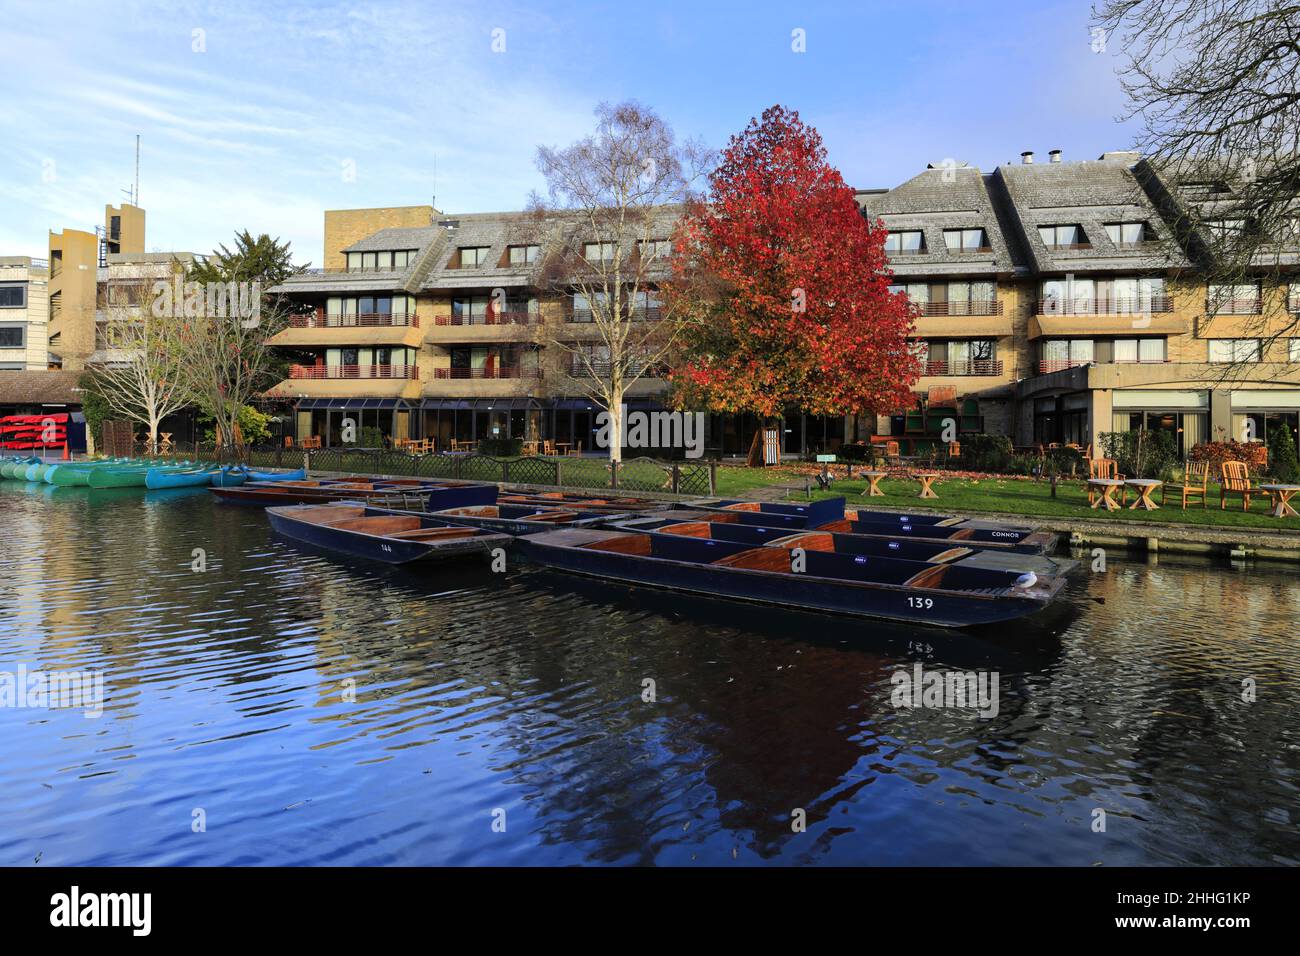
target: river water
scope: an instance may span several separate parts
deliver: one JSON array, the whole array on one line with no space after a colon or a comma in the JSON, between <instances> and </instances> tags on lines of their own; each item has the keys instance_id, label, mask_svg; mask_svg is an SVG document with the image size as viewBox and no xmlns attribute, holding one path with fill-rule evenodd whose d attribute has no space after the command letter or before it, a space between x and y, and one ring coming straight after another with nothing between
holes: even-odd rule
<instances>
[{"instance_id":1,"label":"river water","mask_svg":"<svg viewBox=\"0 0 1300 956\"><path fill-rule=\"evenodd\" d=\"M1036 619L971 635L760 609L602 584L521 566L509 571L377 568L303 550L271 533L260 511L215 504L206 492L67 489L0 481L0 675L101 675L102 715L10 694L0 713L0 865L309 864L1293 864L1300 860L1300 717L1295 706L1300 679L1300 594L1293 569L1108 555L1104 572L1084 561L1059 604ZM971 670L998 675L997 714L960 706L907 708L896 704L894 676Z\"/></svg>"}]
</instances>

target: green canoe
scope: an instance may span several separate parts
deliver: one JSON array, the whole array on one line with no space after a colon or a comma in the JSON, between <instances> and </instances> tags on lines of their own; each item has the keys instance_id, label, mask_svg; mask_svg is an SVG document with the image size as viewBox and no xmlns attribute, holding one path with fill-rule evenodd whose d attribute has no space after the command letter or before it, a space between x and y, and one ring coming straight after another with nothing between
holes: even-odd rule
<instances>
[{"instance_id":1,"label":"green canoe","mask_svg":"<svg viewBox=\"0 0 1300 956\"><path fill-rule=\"evenodd\" d=\"M158 466L152 463L141 462L124 465L96 468L88 472L88 485L93 488L124 487L145 487L147 473ZM163 471L183 471L193 469L189 463L178 464L163 467Z\"/></svg>"}]
</instances>

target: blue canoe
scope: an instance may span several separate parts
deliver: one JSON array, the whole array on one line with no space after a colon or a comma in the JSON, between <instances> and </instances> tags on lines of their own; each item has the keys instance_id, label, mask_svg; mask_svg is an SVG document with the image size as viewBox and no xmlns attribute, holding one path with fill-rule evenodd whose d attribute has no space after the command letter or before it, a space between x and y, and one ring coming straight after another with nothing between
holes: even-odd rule
<instances>
[{"instance_id":1,"label":"blue canoe","mask_svg":"<svg viewBox=\"0 0 1300 956\"><path fill-rule=\"evenodd\" d=\"M213 469L179 470L164 468L151 468L146 471L144 484L147 488L152 490L204 486L211 484Z\"/></svg>"},{"instance_id":2,"label":"blue canoe","mask_svg":"<svg viewBox=\"0 0 1300 956\"><path fill-rule=\"evenodd\" d=\"M305 469L294 470L296 471L280 472L247 471L247 480L256 482L275 481L299 481L307 479L307 473Z\"/></svg>"},{"instance_id":3,"label":"blue canoe","mask_svg":"<svg viewBox=\"0 0 1300 956\"><path fill-rule=\"evenodd\" d=\"M242 466L226 466L211 474L210 484L214 487L237 487L249 480L249 472L247 468Z\"/></svg>"}]
</instances>

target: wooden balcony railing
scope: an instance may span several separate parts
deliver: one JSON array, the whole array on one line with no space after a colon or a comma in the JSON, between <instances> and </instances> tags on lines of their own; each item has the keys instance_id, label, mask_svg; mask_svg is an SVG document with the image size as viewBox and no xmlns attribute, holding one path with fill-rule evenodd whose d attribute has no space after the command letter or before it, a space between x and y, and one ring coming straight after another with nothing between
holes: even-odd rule
<instances>
[{"instance_id":1,"label":"wooden balcony railing","mask_svg":"<svg viewBox=\"0 0 1300 956\"><path fill-rule=\"evenodd\" d=\"M290 365L289 379L396 379L415 380L419 378L416 366L375 365L334 365L318 366Z\"/></svg>"},{"instance_id":2,"label":"wooden balcony railing","mask_svg":"<svg viewBox=\"0 0 1300 956\"><path fill-rule=\"evenodd\" d=\"M1003 374L1003 362L999 360L977 360L962 361L930 361L926 362L924 374L930 376L999 376Z\"/></svg>"},{"instance_id":3,"label":"wooden balcony railing","mask_svg":"<svg viewBox=\"0 0 1300 956\"><path fill-rule=\"evenodd\" d=\"M540 324L542 320L539 312L531 311L504 311L475 315L457 314L436 316L433 323L437 326L508 325L506 324L521 325Z\"/></svg>"},{"instance_id":4,"label":"wooden balcony railing","mask_svg":"<svg viewBox=\"0 0 1300 956\"><path fill-rule=\"evenodd\" d=\"M1154 295L1146 297L1109 299L1092 297L1082 297L1071 300L1049 299L1040 299L1036 305L1036 313L1040 315L1138 315L1150 313L1166 313L1172 311L1172 303L1169 295Z\"/></svg>"},{"instance_id":5,"label":"wooden balcony railing","mask_svg":"<svg viewBox=\"0 0 1300 956\"><path fill-rule=\"evenodd\" d=\"M1003 303L999 300L974 300L970 301L959 301L914 303L924 316L990 316L1003 314Z\"/></svg>"},{"instance_id":6,"label":"wooden balcony railing","mask_svg":"<svg viewBox=\"0 0 1300 956\"><path fill-rule=\"evenodd\" d=\"M371 313L330 315L316 314L290 316L289 326L293 328L340 328L363 327L419 327L420 323L418 314L392 313Z\"/></svg>"},{"instance_id":7,"label":"wooden balcony railing","mask_svg":"<svg viewBox=\"0 0 1300 956\"><path fill-rule=\"evenodd\" d=\"M498 366L494 365L475 368L459 367L434 369L434 379L506 379L541 378L540 368L523 368L519 366Z\"/></svg>"}]
</instances>

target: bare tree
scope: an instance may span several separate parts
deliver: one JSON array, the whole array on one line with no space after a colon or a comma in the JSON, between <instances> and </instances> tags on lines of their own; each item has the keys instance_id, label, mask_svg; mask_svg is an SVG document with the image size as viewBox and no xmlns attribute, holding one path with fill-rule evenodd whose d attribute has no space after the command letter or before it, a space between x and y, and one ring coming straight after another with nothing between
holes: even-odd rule
<instances>
[{"instance_id":1,"label":"bare tree","mask_svg":"<svg viewBox=\"0 0 1300 956\"><path fill-rule=\"evenodd\" d=\"M163 419L190 403L181 366L185 356L181 344L181 327L169 316L158 316L154 307L154 296L146 292L142 283L137 294L132 288L127 301L117 301L118 293L128 291L110 286L104 307L107 317L104 327L104 361L90 366L92 386L115 412L146 427L150 451L157 451L159 426Z\"/></svg>"},{"instance_id":2,"label":"bare tree","mask_svg":"<svg viewBox=\"0 0 1300 956\"><path fill-rule=\"evenodd\" d=\"M612 105L604 102L596 108L596 132L566 148L538 147L537 165L547 182L547 195L530 197L530 227L547 237L539 270L542 284L563 295L571 305L566 317L587 327L579 332L565 322L546 326L546 344L568 359L564 373L568 381L609 411L610 461L621 460L622 405L627 389L641 378L658 372L675 338L672 316L664 313L656 295L658 284L667 278L671 236L679 216L708 157L695 143L678 144L670 127L654 112L631 101Z\"/></svg>"},{"instance_id":3,"label":"bare tree","mask_svg":"<svg viewBox=\"0 0 1300 956\"><path fill-rule=\"evenodd\" d=\"M1107 0L1094 9L1094 18L1109 45L1122 49L1121 82L1130 103L1126 119L1137 119L1141 129L1134 146L1147 157L1141 168L1161 199L1161 212L1173 227L1169 239L1187 252L1197 277L1216 289L1204 305L1206 321L1228 312L1245 337L1258 339L1263 350L1279 340L1296 334L1300 299L1293 284L1288 302L1281 286L1300 258L1300 5L1284 0ZM1228 362L1222 367L1226 376L1242 371L1246 363ZM1256 282L1261 294L1250 298Z\"/></svg>"}]
</instances>

